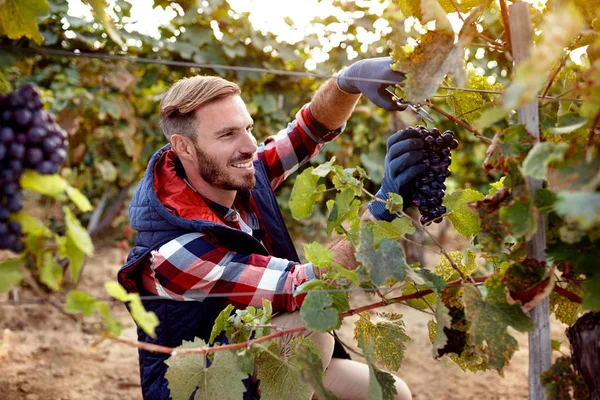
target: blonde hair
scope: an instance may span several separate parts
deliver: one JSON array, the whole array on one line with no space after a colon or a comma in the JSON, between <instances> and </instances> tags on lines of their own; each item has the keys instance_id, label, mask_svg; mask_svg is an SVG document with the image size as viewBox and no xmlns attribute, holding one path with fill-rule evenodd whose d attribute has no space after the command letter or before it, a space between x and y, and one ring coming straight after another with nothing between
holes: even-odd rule
<instances>
[{"instance_id":1,"label":"blonde hair","mask_svg":"<svg viewBox=\"0 0 600 400\"><path fill-rule=\"evenodd\" d=\"M179 134L195 140L196 138L197 121L195 110L199 107L230 96L240 95L241 91L238 85L219 77L213 76L195 76L188 78L184 78L176 82L167 92L162 99L160 105L159 118L160 126L165 136L169 141L173 134Z\"/></svg>"}]
</instances>

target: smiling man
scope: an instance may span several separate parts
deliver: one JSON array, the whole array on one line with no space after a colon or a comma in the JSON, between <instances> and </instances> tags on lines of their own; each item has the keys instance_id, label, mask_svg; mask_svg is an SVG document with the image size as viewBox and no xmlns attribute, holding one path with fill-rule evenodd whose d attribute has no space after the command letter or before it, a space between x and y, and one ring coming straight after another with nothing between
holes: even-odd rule
<instances>
[{"instance_id":1,"label":"smiling man","mask_svg":"<svg viewBox=\"0 0 600 400\"><path fill-rule=\"evenodd\" d=\"M327 81L286 128L258 145L251 131L253 123L236 84L214 76L197 76L180 80L171 87L162 100L159 114L161 127L169 143L153 156L134 196L130 209L131 226L138 231L135 246L130 253L126 264L119 272L119 280L129 291L160 297L145 302L146 309L156 312L160 322L153 339L138 328L138 340L172 347L199 337L208 342L215 318L227 304L240 308L262 306L263 299L270 299L274 313L273 323L283 329L301 325L298 311L303 297L292 295L296 287L319 276L318 268L300 262L284 223L273 191L291 174L317 154L325 144L338 136L361 94L388 111L397 108L382 88L386 86L373 80L400 81L403 75L391 70L389 58L363 60L349 67L338 78ZM325 370L324 384L340 399L362 399L367 397L369 377L368 366L348 359L329 333L306 332L320 350ZM425 168L421 163L422 139L397 133L388 142L384 179L378 196L385 197L388 192L401 192ZM139 350L142 390L145 399L169 399L169 390L165 376L167 355ZM357 265L352 249L345 240L332 247L336 262L353 270ZM362 218L391 220L392 216L378 203L372 203ZM402 380L396 378L397 399L411 399L410 392ZM260 395L259 385L247 379L246 400ZM288 351L290 336L279 338L282 352Z\"/></svg>"}]
</instances>

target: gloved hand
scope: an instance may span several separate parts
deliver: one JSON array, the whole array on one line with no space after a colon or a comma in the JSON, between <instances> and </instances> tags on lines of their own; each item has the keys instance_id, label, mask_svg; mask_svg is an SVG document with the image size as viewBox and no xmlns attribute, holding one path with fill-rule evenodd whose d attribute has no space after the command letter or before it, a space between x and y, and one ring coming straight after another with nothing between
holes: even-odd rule
<instances>
[{"instance_id":1,"label":"gloved hand","mask_svg":"<svg viewBox=\"0 0 600 400\"><path fill-rule=\"evenodd\" d=\"M406 77L402 72L394 71L390 68L393 61L391 57L382 57L362 60L355 63L339 74L337 78L337 85L343 91L350 94L357 94L361 93L371 101L378 106L389 111L399 110L396 104L393 100L391 96L385 89L393 83L380 83L371 81L352 79L355 78L400 82Z\"/></svg>"},{"instance_id":2,"label":"gloved hand","mask_svg":"<svg viewBox=\"0 0 600 400\"><path fill-rule=\"evenodd\" d=\"M428 169L422 162L423 156L421 149L424 147L424 143L416 129L409 128L395 133L387 140L387 151L384 164L384 175L380 189L376 194L376 198L387 200L389 192L398 193L403 197L405 208L411 204L411 199L412 181ZM385 203L378 201L373 201L367 206L376 219L390 221L398 216L390 213L385 207Z\"/></svg>"}]
</instances>

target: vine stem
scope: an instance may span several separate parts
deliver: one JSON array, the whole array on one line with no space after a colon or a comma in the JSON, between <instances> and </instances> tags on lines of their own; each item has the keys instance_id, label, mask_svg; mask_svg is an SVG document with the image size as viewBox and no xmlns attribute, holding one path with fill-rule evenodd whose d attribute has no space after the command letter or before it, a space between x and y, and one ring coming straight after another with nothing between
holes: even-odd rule
<instances>
[{"instance_id":1,"label":"vine stem","mask_svg":"<svg viewBox=\"0 0 600 400\"><path fill-rule=\"evenodd\" d=\"M512 42L510 32L510 25L507 6L506 4L506 0L499 0L501 10L501 14L504 25L506 36L506 41L510 51L512 57Z\"/></svg>"},{"instance_id":2,"label":"vine stem","mask_svg":"<svg viewBox=\"0 0 600 400\"><path fill-rule=\"evenodd\" d=\"M438 107L430 101L427 101L426 104L433 110L441 114L448 119L461 126L468 131L481 140L491 145L492 140L484 136L480 133L467 124L450 114Z\"/></svg>"},{"instance_id":3,"label":"vine stem","mask_svg":"<svg viewBox=\"0 0 600 400\"><path fill-rule=\"evenodd\" d=\"M204 354L222 351L227 351L248 348L255 344L257 344L282 336L289 334L302 332L309 329L305 325L278 331L260 338L241 343L232 344L215 347L209 347L178 349L144 342L140 342L111 336L106 337L110 340L133 347L149 351L171 355L186 354ZM338 315L341 319L374 309L385 307L391 304L413 299L418 299L434 292L431 288L414 293L400 296L389 299L387 302L382 301L347 311ZM582 303L581 297L565 289L555 286L552 290L561 295L576 303ZM446 287L461 287L465 284L463 280L457 280L448 283ZM483 277L472 277L474 283L483 283L489 278L485 276Z\"/></svg>"},{"instance_id":4,"label":"vine stem","mask_svg":"<svg viewBox=\"0 0 600 400\"><path fill-rule=\"evenodd\" d=\"M477 31L476 32L477 36L492 45L498 48L503 49L503 44L499 43L483 34ZM463 23L464 24L466 22L462 15L460 10L457 4L454 0L450 0L451 3L455 9L457 14L459 18Z\"/></svg>"},{"instance_id":5,"label":"vine stem","mask_svg":"<svg viewBox=\"0 0 600 400\"><path fill-rule=\"evenodd\" d=\"M585 146L584 150L587 151L592 144L593 142L593 138L597 127L600 122L600 112L598 112L595 116L591 127L589 133L588 139L585 145Z\"/></svg>"}]
</instances>

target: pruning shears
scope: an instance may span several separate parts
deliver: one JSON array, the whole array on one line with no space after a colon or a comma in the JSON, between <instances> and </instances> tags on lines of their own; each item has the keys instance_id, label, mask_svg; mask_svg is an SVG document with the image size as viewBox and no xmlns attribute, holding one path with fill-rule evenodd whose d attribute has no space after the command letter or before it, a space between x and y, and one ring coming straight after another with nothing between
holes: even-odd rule
<instances>
[{"instance_id":1,"label":"pruning shears","mask_svg":"<svg viewBox=\"0 0 600 400\"><path fill-rule=\"evenodd\" d=\"M412 104L408 102L404 99L396 95L390 88L386 88L386 91L391 94L393 100L399 108L399 111L403 111L408 108L413 112L419 116L417 117L422 120L424 119L430 122L436 122L423 107L421 104Z\"/></svg>"}]
</instances>

